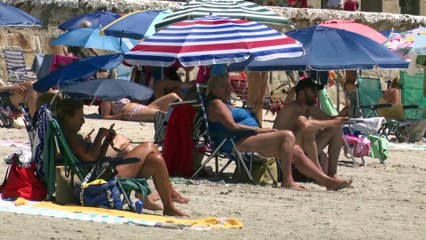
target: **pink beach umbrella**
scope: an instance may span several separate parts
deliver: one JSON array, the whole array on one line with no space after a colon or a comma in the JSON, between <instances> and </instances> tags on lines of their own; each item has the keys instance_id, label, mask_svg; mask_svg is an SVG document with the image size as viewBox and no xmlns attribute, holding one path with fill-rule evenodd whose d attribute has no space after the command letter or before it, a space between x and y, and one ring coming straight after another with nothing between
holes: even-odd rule
<instances>
[{"instance_id":1,"label":"pink beach umbrella","mask_svg":"<svg viewBox=\"0 0 426 240\"><path fill-rule=\"evenodd\" d=\"M280 58L285 58L298 57L303 55L303 51L302 44L295 40L269 27L253 21L213 16L209 16L200 18L179 22L166 27L137 45L124 55L125 62L132 65L145 65L152 66L167 67L173 64L177 61L183 66L194 66L218 64L227 64L244 61L251 56L258 60L270 60Z\"/></svg>"},{"instance_id":2,"label":"pink beach umbrella","mask_svg":"<svg viewBox=\"0 0 426 240\"><path fill-rule=\"evenodd\" d=\"M327 27L337 28L342 29L360 34L374 40L379 43L382 44L387 40L386 37L376 30L366 25L361 24L356 22L352 20L332 20L328 21L325 21L320 23L319 25Z\"/></svg>"}]
</instances>

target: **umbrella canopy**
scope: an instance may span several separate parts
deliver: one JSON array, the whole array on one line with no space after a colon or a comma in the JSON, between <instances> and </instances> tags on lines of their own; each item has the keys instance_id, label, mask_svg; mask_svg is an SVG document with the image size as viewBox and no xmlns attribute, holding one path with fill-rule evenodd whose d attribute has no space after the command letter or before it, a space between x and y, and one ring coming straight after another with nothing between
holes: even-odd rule
<instances>
[{"instance_id":1,"label":"umbrella canopy","mask_svg":"<svg viewBox=\"0 0 426 240\"><path fill-rule=\"evenodd\" d=\"M322 26L341 29L357 33L370 38L381 44L383 44L387 39L385 36L376 30L366 25L361 24L356 22L352 20L331 20L329 21L325 21L320 23L319 25Z\"/></svg>"},{"instance_id":2,"label":"umbrella canopy","mask_svg":"<svg viewBox=\"0 0 426 240\"><path fill-rule=\"evenodd\" d=\"M101 29L100 33L109 36L121 37L125 37L139 40L145 37L152 36L155 32L155 24L156 24L170 14L172 12L169 10L149 10L147 11L137 11L126 15L112 22L108 25Z\"/></svg>"},{"instance_id":3,"label":"umbrella canopy","mask_svg":"<svg viewBox=\"0 0 426 240\"><path fill-rule=\"evenodd\" d=\"M242 0L195 0L184 4L181 8L170 15L156 25L157 29L173 23L189 19L212 15L226 17L256 21L263 23L279 25L288 24L289 20L280 16L266 7L250 2Z\"/></svg>"},{"instance_id":4,"label":"umbrella canopy","mask_svg":"<svg viewBox=\"0 0 426 240\"><path fill-rule=\"evenodd\" d=\"M297 57L303 55L302 45L293 39L271 28L253 21L234 19L213 16L209 16L192 20L188 20L174 24L160 31L151 37L146 39L124 55L126 63L133 65L143 65L165 67L172 65L176 60L183 66L195 66L217 64L228 64L243 61L252 56L256 59L261 60L290 57Z\"/></svg>"},{"instance_id":5,"label":"umbrella canopy","mask_svg":"<svg viewBox=\"0 0 426 240\"><path fill-rule=\"evenodd\" d=\"M269 61L261 61L249 60L245 62L230 65L227 71L240 71L246 68L253 71L293 70L307 70L305 69L318 70L355 69L370 69L375 67L388 68L408 68L408 63L400 57L395 54L384 46L364 36L348 31L340 29L317 26L287 32L286 34L302 43L306 52L304 56L290 59L277 59Z\"/></svg>"},{"instance_id":6,"label":"umbrella canopy","mask_svg":"<svg viewBox=\"0 0 426 240\"><path fill-rule=\"evenodd\" d=\"M93 76L99 69L103 69L108 70L114 68L121 63L122 59L122 54L111 54L109 55L105 55L93 57L84 58L77 62L72 63L62 67L55 71L50 73L33 84L34 89L39 92L46 92L51 88L58 85L61 83L69 81L81 81L86 80Z\"/></svg>"},{"instance_id":7,"label":"umbrella canopy","mask_svg":"<svg viewBox=\"0 0 426 240\"><path fill-rule=\"evenodd\" d=\"M59 25L59 29L66 31L68 30L72 30L80 28L81 23L85 21L86 21L90 22L92 27L99 28L101 28L107 25L117 19L121 16L110 11L97 11L93 13L92 13L83 14L70 19L63 23Z\"/></svg>"},{"instance_id":8,"label":"umbrella canopy","mask_svg":"<svg viewBox=\"0 0 426 240\"><path fill-rule=\"evenodd\" d=\"M90 99L95 97L104 100L110 101L117 100L123 98L127 98L141 100L145 100L151 98L153 94L153 90L143 85L128 81L124 80L114 79L97 79L81 82L65 82L61 88L61 91L65 93L71 97L79 99Z\"/></svg>"},{"instance_id":9,"label":"umbrella canopy","mask_svg":"<svg viewBox=\"0 0 426 240\"><path fill-rule=\"evenodd\" d=\"M408 54L413 47L416 38L422 33L426 33L426 28L422 27L421 27L419 28L418 28L396 34L388 39L384 44L387 47L404 58L409 59L410 58L409 54ZM421 40L420 38L420 41L416 44L420 44Z\"/></svg>"},{"instance_id":10,"label":"umbrella canopy","mask_svg":"<svg viewBox=\"0 0 426 240\"><path fill-rule=\"evenodd\" d=\"M4 3L0 3L0 26L13 26L17 27L36 26L40 27L42 23L41 22L40 20L15 7L12 6Z\"/></svg>"},{"instance_id":11,"label":"umbrella canopy","mask_svg":"<svg viewBox=\"0 0 426 240\"><path fill-rule=\"evenodd\" d=\"M58 45L73 46L85 48L91 48L107 50L118 52L127 52L137 44L137 41L126 38L119 38L111 36L106 36L100 35L100 28L80 28L73 30L69 31L54 39L50 43L50 45Z\"/></svg>"}]
</instances>

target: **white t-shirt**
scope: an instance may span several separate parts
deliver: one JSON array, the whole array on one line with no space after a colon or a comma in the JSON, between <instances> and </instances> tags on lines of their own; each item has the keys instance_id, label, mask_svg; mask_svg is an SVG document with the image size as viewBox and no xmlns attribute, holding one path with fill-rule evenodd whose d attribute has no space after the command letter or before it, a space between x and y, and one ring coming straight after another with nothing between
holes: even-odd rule
<instances>
[{"instance_id":1,"label":"white t-shirt","mask_svg":"<svg viewBox=\"0 0 426 240\"><path fill-rule=\"evenodd\" d=\"M339 8L343 7L343 2L345 1L341 0L328 0L327 3L327 7L330 8Z\"/></svg>"}]
</instances>

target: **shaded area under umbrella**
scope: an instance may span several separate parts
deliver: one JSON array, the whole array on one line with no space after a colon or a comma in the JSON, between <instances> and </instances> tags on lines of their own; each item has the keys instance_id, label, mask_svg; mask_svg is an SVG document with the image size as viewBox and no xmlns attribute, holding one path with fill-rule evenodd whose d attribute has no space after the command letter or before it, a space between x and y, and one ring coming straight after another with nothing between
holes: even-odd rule
<instances>
[{"instance_id":1,"label":"shaded area under umbrella","mask_svg":"<svg viewBox=\"0 0 426 240\"><path fill-rule=\"evenodd\" d=\"M246 68L252 71L268 71L291 70L318 70L359 69L371 69L375 67L386 68L407 68L408 64L405 60L388 49L384 46L371 39L356 33L340 29L317 26L300 29L288 32L286 34L302 43L305 51L305 55L301 57L289 59L277 59L269 61L257 61L254 59L250 59L244 62L232 64L228 67L228 71L241 71Z\"/></svg>"},{"instance_id":2,"label":"shaded area under umbrella","mask_svg":"<svg viewBox=\"0 0 426 240\"><path fill-rule=\"evenodd\" d=\"M80 28L78 29L72 30L65 33L54 39L50 43L50 45L58 45L73 46L85 48L92 48L97 49L108 50L118 52L127 52L137 44L137 41L126 38L116 38L118 37L100 35L100 28Z\"/></svg>"},{"instance_id":3,"label":"shaded area under umbrella","mask_svg":"<svg viewBox=\"0 0 426 240\"><path fill-rule=\"evenodd\" d=\"M141 38L152 36L155 32L155 25L165 17L169 15L172 12L169 10L149 10L147 11L137 11L126 15L112 22L100 30L101 35L103 34L109 36L119 37L123 37L140 40Z\"/></svg>"},{"instance_id":4,"label":"shaded area under umbrella","mask_svg":"<svg viewBox=\"0 0 426 240\"><path fill-rule=\"evenodd\" d=\"M91 27L100 28L105 26L117 19L121 16L110 11L95 11L97 12L83 14L70 19L63 23L58 26L58 28L65 31L68 30L72 30L80 28L82 22L87 21L91 23Z\"/></svg>"},{"instance_id":5,"label":"shaded area under umbrella","mask_svg":"<svg viewBox=\"0 0 426 240\"><path fill-rule=\"evenodd\" d=\"M38 19L19 9L13 6L4 3L0 3L0 26L26 27L31 26L36 26L40 27L43 23Z\"/></svg>"},{"instance_id":6,"label":"shaded area under umbrella","mask_svg":"<svg viewBox=\"0 0 426 240\"><path fill-rule=\"evenodd\" d=\"M55 86L59 85L64 82L71 81L83 81L88 79L93 76L100 69L110 70L114 68L121 63L122 59L122 54L111 54L109 55L105 55L93 57L84 58L77 62L72 63L62 67L55 71L50 73L33 84L34 89L39 92L46 92L51 88Z\"/></svg>"},{"instance_id":7,"label":"shaded area under umbrella","mask_svg":"<svg viewBox=\"0 0 426 240\"><path fill-rule=\"evenodd\" d=\"M151 98L153 94L153 90L143 85L128 81L116 79L98 79L94 80L90 80L81 82L67 82L63 83L61 87L61 91L73 98L80 99L80 100L87 99L98 98L102 100L112 101L124 98L134 99L141 100L146 100Z\"/></svg>"}]
</instances>

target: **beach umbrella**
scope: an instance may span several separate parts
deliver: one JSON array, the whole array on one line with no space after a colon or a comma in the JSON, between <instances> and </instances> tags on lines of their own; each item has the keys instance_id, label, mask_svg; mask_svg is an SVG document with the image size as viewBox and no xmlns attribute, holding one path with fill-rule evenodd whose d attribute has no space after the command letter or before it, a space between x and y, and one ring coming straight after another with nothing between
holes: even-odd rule
<instances>
[{"instance_id":1,"label":"beach umbrella","mask_svg":"<svg viewBox=\"0 0 426 240\"><path fill-rule=\"evenodd\" d=\"M331 20L327 21L323 21L318 25L322 26L341 29L357 33L370 38L381 44L383 44L387 39L385 36L376 30L366 25L358 23L352 20Z\"/></svg>"},{"instance_id":2,"label":"beach umbrella","mask_svg":"<svg viewBox=\"0 0 426 240\"><path fill-rule=\"evenodd\" d=\"M58 45L73 46L85 48L92 48L97 49L108 50L118 52L126 52L135 46L137 42L136 40L125 38L116 38L118 37L100 35L100 28L80 28L66 32L58 37L54 39L50 42L50 45Z\"/></svg>"},{"instance_id":3,"label":"beach umbrella","mask_svg":"<svg viewBox=\"0 0 426 240\"><path fill-rule=\"evenodd\" d=\"M152 36L155 32L155 25L165 17L169 15L172 12L169 10L149 10L147 11L137 11L126 15L112 22L103 28L101 29L100 33L109 36L121 37L125 37L139 40L145 37Z\"/></svg>"},{"instance_id":4,"label":"beach umbrella","mask_svg":"<svg viewBox=\"0 0 426 240\"><path fill-rule=\"evenodd\" d=\"M19 27L36 26L40 27L42 23L41 22L40 20L17 8L10 5L4 3L0 3L0 26L13 27Z\"/></svg>"},{"instance_id":5,"label":"beach umbrella","mask_svg":"<svg viewBox=\"0 0 426 240\"><path fill-rule=\"evenodd\" d=\"M100 28L101 28L107 25L117 19L121 16L110 11L97 11L93 13L88 13L80 15L68 20L65 22L59 25L59 29L64 30L64 31L77 29L81 27L82 26L80 26L82 22L87 21L91 23L91 27Z\"/></svg>"},{"instance_id":6,"label":"beach umbrella","mask_svg":"<svg viewBox=\"0 0 426 240\"><path fill-rule=\"evenodd\" d=\"M398 54L404 58L405 59L409 59L410 57L408 53L410 52L413 47L415 40L420 33L426 33L426 28L422 27L418 28L417 28L396 34L388 39L384 44L387 47L394 52Z\"/></svg>"},{"instance_id":7,"label":"beach umbrella","mask_svg":"<svg viewBox=\"0 0 426 240\"><path fill-rule=\"evenodd\" d=\"M228 66L228 71L241 71L244 69L248 69L252 71L307 70L317 70L321 71L341 69L370 69L375 67L386 68L407 68L409 63L382 45L373 40L362 35L341 29L317 26L293 30L285 34L302 43L305 53L302 57L287 59L277 59L269 61L257 61L253 58L246 61Z\"/></svg>"},{"instance_id":8,"label":"beach umbrella","mask_svg":"<svg viewBox=\"0 0 426 240\"><path fill-rule=\"evenodd\" d=\"M104 55L93 57L84 58L79 61L66 65L40 79L33 84L34 89L39 92L46 92L51 88L58 85L61 83L69 81L83 81L88 79L92 77L98 70L102 69L109 70L114 68L121 63L122 59L122 54L111 54L109 55Z\"/></svg>"},{"instance_id":9,"label":"beach umbrella","mask_svg":"<svg viewBox=\"0 0 426 240\"><path fill-rule=\"evenodd\" d=\"M97 79L81 82L65 82L61 84L61 91L73 98L80 99L88 99L97 98L103 100L112 101L124 98L127 98L141 100L146 100L151 98L153 94L153 90L143 85L128 81L124 80L114 79Z\"/></svg>"},{"instance_id":10,"label":"beach umbrella","mask_svg":"<svg viewBox=\"0 0 426 240\"><path fill-rule=\"evenodd\" d=\"M183 66L194 66L218 64L228 64L243 61L252 56L256 59L261 60L290 57L297 57L303 55L302 45L293 39L271 28L253 21L212 16L208 16L191 20L182 21L169 26L161 30L151 37L146 39L124 55L125 62L131 65L146 65L151 66L166 67L170 66L177 61Z\"/></svg>"},{"instance_id":11,"label":"beach umbrella","mask_svg":"<svg viewBox=\"0 0 426 240\"><path fill-rule=\"evenodd\" d=\"M241 0L194 0L185 4L179 9L172 14L168 16L156 25L157 29L173 23L181 21L210 15L242 19L250 20L268 24L281 25L288 24L289 20L277 14L266 7L257 4L252 2Z\"/></svg>"}]
</instances>

